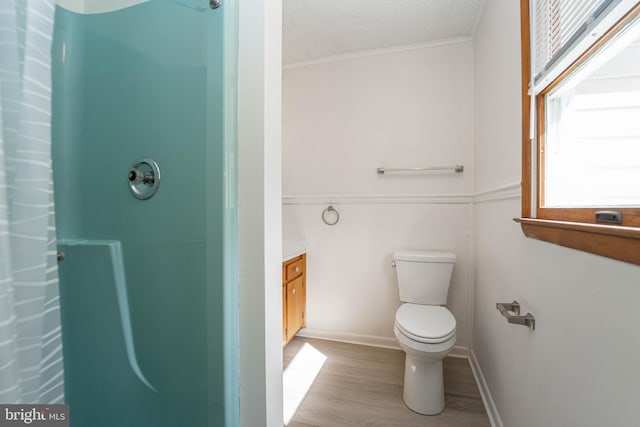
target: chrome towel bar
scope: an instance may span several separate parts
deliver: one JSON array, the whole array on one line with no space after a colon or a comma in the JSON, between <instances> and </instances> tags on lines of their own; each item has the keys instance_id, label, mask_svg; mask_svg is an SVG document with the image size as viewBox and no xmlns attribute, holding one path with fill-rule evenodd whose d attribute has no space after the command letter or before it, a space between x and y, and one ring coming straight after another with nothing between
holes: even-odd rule
<instances>
[{"instance_id":1,"label":"chrome towel bar","mask_svg":"<svg viewBox=\"0 0 640 427\"><path fill-rule=\"evenodd\" d=\"M465 170L463 165L456 165L454 166L443 166L420 168L389 168L379 167L377 170L377 174L383 175L387 173L404 173L406 174L415 173L417 174L427 172L448 172L461 173Z\"/></svg>"},{"instance_id":2,"label":"chrome towel bar","mask_svg":"<svg viewBox=\"0 0 640 427\"><path fill-rule=\"evenodd\" d=\"M535 318L530 312L523 316L520 315L520 304L515 300L511 303L497 303L496 307L509 323L527 326L532 330L535 330ZM510 314L512 311L515 315Z\"/></svg>"}]
</instances>

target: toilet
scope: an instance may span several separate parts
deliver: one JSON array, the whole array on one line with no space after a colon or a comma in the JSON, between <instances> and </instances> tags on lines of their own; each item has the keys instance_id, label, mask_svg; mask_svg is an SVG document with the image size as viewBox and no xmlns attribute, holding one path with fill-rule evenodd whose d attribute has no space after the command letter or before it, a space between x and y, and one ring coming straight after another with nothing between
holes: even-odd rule
<instances>
[{"instance_id":1,"label":"toilet","mask_svg":"<svg viewBox=\"0 0 640 427\"><path fill-rule=\"evenodd\" d=\"M403 303L398 309L395 316L394 332L401 348L406 353L403 396L405 404L412 410L420 414L435 415L443 411L445 407L442 360L452 349L456 341L456 320L452 313L445 307L454 264L456 260L455 254L447 252L429 251L402 250L394 252L393 257L399 290L400 299Z\"/></svg>"}]
</instances>

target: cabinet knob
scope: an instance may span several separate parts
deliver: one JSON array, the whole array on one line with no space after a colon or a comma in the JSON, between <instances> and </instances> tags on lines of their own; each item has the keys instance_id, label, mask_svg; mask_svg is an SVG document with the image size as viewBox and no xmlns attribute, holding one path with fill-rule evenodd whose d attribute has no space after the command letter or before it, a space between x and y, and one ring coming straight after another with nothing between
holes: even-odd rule
<instances>
[{"instance_id":1,"label":"cabinet knob","mask_svg":"<svg viewBox=\"0 0 640 427\"><path fill-rule=\"evenodd\" d=\"M300 271L300 267L296 267L295 270L296 273Z\"/></svg>"},{"instance_id":2,"label":"cabinet knob","mask_svg":"<svg viewBox=\"0 0 640 427\"><path fill-rule=\"evenodd\" d=\"M292 289L292 294L295 294L296 293L296 289L294 289L296 288Z\"/></svg>"}]
</instances>

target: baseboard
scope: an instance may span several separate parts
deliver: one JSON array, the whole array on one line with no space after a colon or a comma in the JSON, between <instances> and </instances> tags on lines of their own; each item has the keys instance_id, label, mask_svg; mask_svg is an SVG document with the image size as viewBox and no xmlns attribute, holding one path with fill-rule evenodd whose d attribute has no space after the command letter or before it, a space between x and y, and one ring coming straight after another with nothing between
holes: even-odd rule
<instances>
[{"instance_id":1,"label":"baseboard","mask_svg":"<svg viewBox=\"0 0 640 427\"><path fill-rule=\"evenodd\" d=\"M446 356L451 357L468 359L469 357L469 350L467 347L463 346L454 346L450 353Z\"/></svg>"},{"instance_id":2,"label":"baseboard","mask_svg":"<svg viewBox=\"0 0 640 427\"><path fill-rule=\"evenodd\" d=\"M401 350L395 338L391 338L343 332L339 332L320 330L316 329L304 328L299 331L297 335L303 337L327 340L347 343L394 349Z\"/></svg>"},{"instance_id":3,"label":"baseboard","mask_svg":"<svg viewBox=\"0 0 640 427\"><path fill-rule=\"evenodd\" d=\"M469 350L469 360L472 372L476 381L488 416L492 427L503 427L503 425L496 406L489 389L473 349Z\"/></svg>"},{"instance_id":4,"label":"baseboard","mask_svg":"<svg viewBox=\"0 0 640 427\"><path fill-rule=\"evenodd\" d=\"M401 350L395 338L382 337L360 334L341 332L337 332L305 328L299 331L297 335L302 337L327 340L369 346ZM469 349L464 346L454 346L448 357L469 358Z\"/></svg>"}]
</instances>

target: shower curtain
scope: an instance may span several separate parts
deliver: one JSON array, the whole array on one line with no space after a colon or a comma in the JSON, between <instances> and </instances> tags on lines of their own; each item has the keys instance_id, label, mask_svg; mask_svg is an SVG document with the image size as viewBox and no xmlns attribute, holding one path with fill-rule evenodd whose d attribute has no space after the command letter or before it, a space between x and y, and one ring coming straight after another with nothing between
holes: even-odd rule
<instances>
[{"instance_id":1,"label":"shower curtain","mask_svg":"<svg viewBox=\"0 0 640 427\"><path fill-rule=\"evenodd\" d=\"M63 403L64 397L62 350L51 165L51 46L55 0L0 0L0 403Z\"/></svg>"}]
</instances>

